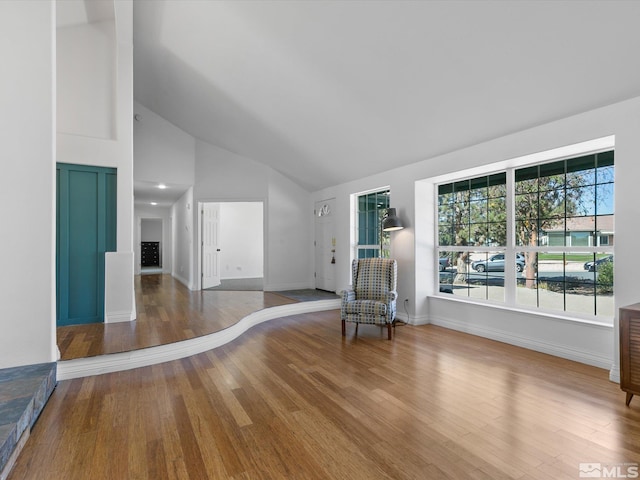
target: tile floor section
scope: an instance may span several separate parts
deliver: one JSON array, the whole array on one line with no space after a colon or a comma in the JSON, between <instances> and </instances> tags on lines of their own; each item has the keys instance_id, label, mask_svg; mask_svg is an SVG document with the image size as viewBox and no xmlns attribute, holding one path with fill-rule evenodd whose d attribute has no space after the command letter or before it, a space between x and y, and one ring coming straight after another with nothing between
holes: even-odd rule
<instances>
[{"instance_id":1,"label":"tile floor section","mask_svg":"<svg viewBox=\"0 0 640 480\"><path fill-rule=\"evenodd\" d=\"M3 369L0 369L0 476L4 472L5 467L21 437L24 432L32 427L44 407L56 384L56 362Z\"/></svg>"}]
</instances>

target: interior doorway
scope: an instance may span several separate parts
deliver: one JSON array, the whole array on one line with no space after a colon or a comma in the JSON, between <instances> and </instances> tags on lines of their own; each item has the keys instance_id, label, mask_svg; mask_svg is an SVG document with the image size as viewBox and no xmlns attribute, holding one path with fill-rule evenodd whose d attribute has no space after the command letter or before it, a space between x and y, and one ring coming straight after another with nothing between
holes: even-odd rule
<instances>
[{"instance_id":1,"label":"interior doorway","mask_svg":"<svg viewBox=\"0 0 640 480\"><path fill-rule=\"evenodd\" d=\"M158 273L162 273L163 263L163 251L165 247L163 243L163 222L162 218L142 218L140 222L140 258L141 274Z\"/></svg>"},{"instance_id":2,"label":"interior doorway","mask_svg":"<svg viewBox=\"0 0 640 480\"><path fill-rule=\"evenodd\" d=\"M235 201L233 202L199 202L199 235L200 243L198 269L199 267L200 289L237 290L262 290L264 286L264 203L253 201Z\"/></svg>"}]
</instances>

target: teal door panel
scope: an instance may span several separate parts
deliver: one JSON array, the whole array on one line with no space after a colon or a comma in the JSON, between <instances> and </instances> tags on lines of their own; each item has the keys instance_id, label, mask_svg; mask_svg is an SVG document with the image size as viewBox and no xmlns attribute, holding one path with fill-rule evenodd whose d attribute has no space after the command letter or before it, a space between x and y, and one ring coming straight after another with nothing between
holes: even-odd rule
<instances>
[{"instance_id":1,"label":"teal door panel","mask_svg":"<svg viewBox=\"0 0 640 480\"><path fill-rule=\"evenodd\" d=\"M57 197L57 326L104 322L104 252L116 250L116 169L63 164L57 164Z\"/></svg>"}]
</instances>

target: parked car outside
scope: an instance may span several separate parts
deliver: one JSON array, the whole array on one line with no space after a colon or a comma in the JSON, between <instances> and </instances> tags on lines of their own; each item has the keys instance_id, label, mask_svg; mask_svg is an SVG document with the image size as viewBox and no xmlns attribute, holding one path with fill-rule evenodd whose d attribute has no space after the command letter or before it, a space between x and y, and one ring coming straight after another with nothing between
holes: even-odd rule
<instances>
[{"instance_id":1,"label":"parked car outside","mask_svg":"<svg viewBox=\"0 0 640 480\"><path fill-rule=\"evenodd\" d=\"M448 268L450 265L449 257L440 257L439 260L439 271L441 272Z\"/></svg>"},{"instance_id":2,"label":"parked car outside","mask_svg":"<svg viewBox=\"0 0 640 480\"><path fill-rule=\"evenodd\" d=\"M504 271L505 263L505 254L496 254L486 259L488 260L475 261L471 263L471 267L478 272L482 273L486 271ZM525 262L524 256L520 254L516 254L516 271L521 272L524 270Z\"/></svg>"},{"instance_id":3,"label":"parked car outside","mask_svg":"<svg viewBox=\"0 0 640 480\"><path fill-rule=\"evenodd\" d=\"M612 263L613 261L613 255L610 255L603 257L594 261L590 261L585 263L584 266L584 270L586 270L590 272L594 272L598 270L598 268L607 263Z\"/></svg>"}]
</instances>

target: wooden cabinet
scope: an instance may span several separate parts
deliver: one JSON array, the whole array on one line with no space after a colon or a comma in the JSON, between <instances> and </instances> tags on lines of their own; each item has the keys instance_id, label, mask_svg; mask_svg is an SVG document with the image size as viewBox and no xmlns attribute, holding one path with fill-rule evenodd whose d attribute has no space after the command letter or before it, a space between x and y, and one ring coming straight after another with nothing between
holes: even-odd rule
<instances>
[{"instance_id":1,"label":"wooden cabinet","mask_svg":"<svg viewBox=\"0 0 640 480\"><path fill-rule=\"evenodd\" d=\"M640 302L626 307L620 308L619 313L620 355L621 377L621 389L626 392L626 404L629 405L634 394L640 394Z\"/></svg>"},{"instance_id":2,"label":"wooden cabinet","mask_svg":"<svg viewBox=\"0 0 640 480\"><path fill-rule=\"evenodd\" d=\"M159 242L141 242L141 267L160 266L159 246Z\"/></svg>"}]
</instances>

